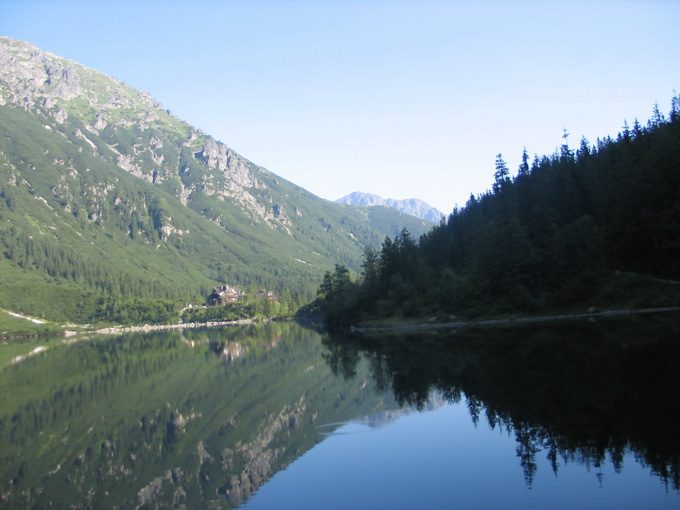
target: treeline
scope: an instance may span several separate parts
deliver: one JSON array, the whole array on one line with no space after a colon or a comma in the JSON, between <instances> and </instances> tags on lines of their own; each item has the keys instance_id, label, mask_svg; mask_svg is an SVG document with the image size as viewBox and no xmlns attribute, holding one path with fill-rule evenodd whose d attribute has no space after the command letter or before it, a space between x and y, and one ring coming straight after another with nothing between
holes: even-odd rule
<instances>
[{"instance_id":1,"label":"treeline","mask_svg":"<svg viewBox=\"0 0 680 510\"><path fill-rule=\"evenodd\" d=\"M626 123L617 138L598 139L593 146L584 137L576 150L569 146L566 131L564 144L551 156L534 157L532 164L525 148L517 174L512 178L501 154L497 155L493 188L480 196L471 196L464 208L455 208L449 218L416 241L405 229L394 239L386 238L380 251L366 249L362 275L354 282L344 266L338 265L333 273L327 271L316 302L330 324L380 317L446 313L477 314L485 312L530 311L564 307L590 302L596 297L603 302L619 300L643 286L680 276L680 96L675 96L668 119L656 109L645 127L636 120L631 127ZM644 295L645 291L629 298L629 305L653 305L665 296ZM647 280L631 275L648 275Z\"/></svg>"}]
</instances>

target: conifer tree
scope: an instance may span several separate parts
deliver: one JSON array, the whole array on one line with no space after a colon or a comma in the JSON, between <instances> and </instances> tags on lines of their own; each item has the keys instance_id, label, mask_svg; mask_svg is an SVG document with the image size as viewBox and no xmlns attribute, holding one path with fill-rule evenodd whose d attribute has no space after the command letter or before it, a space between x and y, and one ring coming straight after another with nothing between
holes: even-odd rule
<instances>
[{"instance_id":1,"label":"conifer tree","mask_svg":"<svg viewBox=\"0 0 680 510\"><path fill-rule=\"evenodd\" d=\"M519 166L518 171L518 175L521 176L525 176L529 174L529 157L527 152L526 145L523 150L522 156L522 160Z\"/></svg>"},{"instance_id":2,"label":"conifer tree","mask_svg":"<svg viewBox=\"0 0 680 510\"><path fill-rule=\"evenodd\" d=\"M496 157L496 161L495 168L493 189L495 193L500 192L503 187L509 180L509 171L506 163L503 159L500 153Z\"/></svg>"},{"instance_id":3,"label":"conifer tree","mask_svg":"<svg viewBox=\"0 0 680 510\"><path fill-rule=\"evenodd\" d=\"M569 161L573 160L573 154L569 147L568 142L568 138L570 135L565 127L563 129L563 133L562 138L565 140L560 149L560 154L561 160L565 161Z\"/></svg>"}]
</instances>

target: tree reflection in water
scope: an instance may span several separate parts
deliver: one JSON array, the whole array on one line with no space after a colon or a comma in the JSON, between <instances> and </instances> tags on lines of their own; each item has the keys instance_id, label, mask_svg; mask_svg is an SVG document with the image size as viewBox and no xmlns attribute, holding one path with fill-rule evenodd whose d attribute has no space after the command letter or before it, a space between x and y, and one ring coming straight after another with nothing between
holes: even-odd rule
<instances>
[{"instance_id":1,"label":"tree reflection in water","mask_svg":"<svg viewBox=\"0 0 680 510\"><path fill-rule=\"evenodd\" d=\"M676 321L658 318L643 328L629 322L575 323L528 329L492 329L439 335L330 338L291 322L236 328L193 330L86 339L71 345L56 346L0 371L0 506L14 508L125 507L233 507L248 499L275 474L290 465L348 420L365 419L375 424L388 422L404 413L398 404L429 408L437 391L436 403L464 401L475 424L487 421L491 427L513 434L527 483L532 484L541 455L547 455L556 473L567 462L585 463L596 471L610 461L618 470L629 451L673 488L678 489L679 350Z\"/></svg>"},{"instance_id":2,"label":"tree reflection in water","mask_svg":"<svg viewBox=\"0 0 680 510\"><path fill-rule=\"evenodd\" d=\"M250 326L129 334L116 337L94 337L66 345L55 339L54 345L37 356L0 370L0 508L173 508L231 508L245 501L274 475L325 438L317 427L330 423L323 431L331 432L349 419L399 409L391 395L385 397L371 385L366 366L350 381L334 376L322 357L324 351L319 334L292 322L275 322Z\"/></svg>"},{"instance_id":3,"label":"tree reflection in water","mask_svg":"<svg viewBox=\"0 0 680 510\"><path fill-rule=\"evenodd\" d=\"M625 453L629 451L668 486L680 491L680 370L679 320L676 314L642 320L634 319L601 321L596 323L564 322L536 327L519 326L461 330L447 334L399 334L327 336L324 341L327 348L326 359L333 372L351 377L360 359L369 359L371 374L379 388L392 389L399 404L422 407L434 391L439 392L453 403L465 398L473 423L485 418L491 428L500 428L515 433L516 449L527 485L531 486L537 469L536 456L543 452L557 475L561 463L577 462L598 471L608 461L618 473L621 469Z\"/></svg>"}]
</instances>

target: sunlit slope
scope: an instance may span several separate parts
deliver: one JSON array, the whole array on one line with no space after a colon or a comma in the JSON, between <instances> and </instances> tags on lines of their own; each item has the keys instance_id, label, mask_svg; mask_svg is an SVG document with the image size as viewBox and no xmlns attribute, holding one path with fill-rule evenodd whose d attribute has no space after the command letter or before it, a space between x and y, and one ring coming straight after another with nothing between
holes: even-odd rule
<instances>
[{"instance_id":1,"label":"sunlit slope","mask_svg":"<svg viewBox=\"0 0 680 510\"><path fill-rule=\"evenodd\" d=\"M36 287L43 295L66 289L72 301L97 299L106 296L147 297L190 297L202 294L217 282L257 286L309 296L323 272L338 262L358 270L364 247L378 245L386 235L395 236L404 226L417 235L426 231L431 224L386 208L364 210L328 202L248 161L221 142L177 119L150 97L100 73L9 38L0 38L0 247L7 269L0 278L0 305L49 316L50 310L31 310L31 300L23 297ZM57 320L70 313L65 310L51 314Z\"/></svg>"}]
</instances>

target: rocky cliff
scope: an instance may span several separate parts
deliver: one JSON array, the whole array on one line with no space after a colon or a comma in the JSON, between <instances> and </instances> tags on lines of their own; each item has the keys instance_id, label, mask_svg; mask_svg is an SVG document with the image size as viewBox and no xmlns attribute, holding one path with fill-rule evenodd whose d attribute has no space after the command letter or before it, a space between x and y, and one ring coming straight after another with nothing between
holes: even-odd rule
<instances>
[{"instance_id":1,"label":"rocky cliff","mask_svg":"<svg viewBox=\"0 0 680 510\"><path fill-rule=\"evenodd\" d=\"M84 127L73 129L73 135L86 143L86 149L147 182L159 184L179 176L177 196L187 204L194 192L215 196L220 200L231 198L255 219L280 227L287 219L273 214L271 197L256 197L252 190L265 188L254 174L258 169L225 145L174 117L148 94L136 91L126 84L75 63L40 50L25 43L8 38L1 38L0 46L0 104L12 105L37 114L52 118L61 126L65 126L70 117L84 121ZM169 149L180 152L185 148L196 159L204 163L205 167L197 179L189 179L192 169L182 163L178 153L169 158ZM133 131L124 147L116 137L110 136L111 131Z\"/></svg>"}]
</instances>

